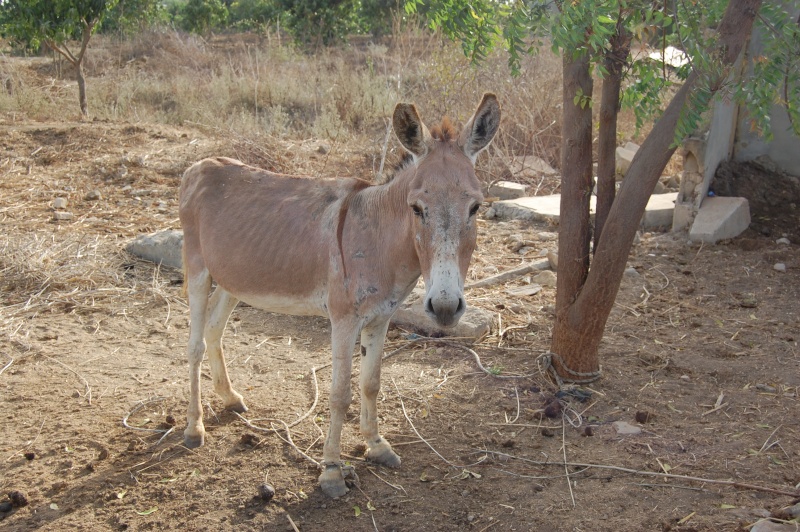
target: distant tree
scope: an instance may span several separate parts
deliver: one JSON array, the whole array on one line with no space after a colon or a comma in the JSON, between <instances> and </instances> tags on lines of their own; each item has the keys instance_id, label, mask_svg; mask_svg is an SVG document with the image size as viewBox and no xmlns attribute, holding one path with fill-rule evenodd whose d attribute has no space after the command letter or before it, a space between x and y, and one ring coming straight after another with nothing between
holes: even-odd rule
<instances>
[{"instance_id":1,"label":"distant tree","mask_svg":"<svg viewBox=\"0 0 800 532\"><path fill-rule=\"evenodd\" d=\"M84 59L91 37L109 10L116 4L117 0L6 0L0 4L0 34L10 39L12 45L31 50L37 50L42 46L46 46L64 57L75 68L79 94L79 103L81 112L84 116L88 116L88 106L86 94L86 83L83 70ZM78 51L73 53L70 42L79 41Z\"/></svg>"},{"instance_id":2,"label":"distant tree","mask_svg":"<svg viewBox=\"0 0 800 532\"><path fill-rule=\"evenodd\" d=\"M131 34L146 28L154 26L167 22L167 8L161 0L118 0L114 6L108 9L108 13L103 19L101 31L105 33L113 32Z\"/></svg>"},{"instance_id":3,"label":"distant tree","mask_svg":"<svg viewBox=\"0 0 800 532\"><path fill-rule=\"evenodd\" d=\"M227 22L229 14L226 4L219 0L189 0L184 5L178 6L179 12L179 26L188 31L204 35L210 33L213 29L224 27Z\"/></svg>"},{"instance_id":4,"label":"distant tree","mask_svg":"<svg viewBox=\"0 0 800 532\"><path fill-rule=\"evenodd\" d=\"M275 0L277 6L284 13L287 28L298 42L316 48L343 40L348 34L357 28L357 17L359 5L359 0Z\"/></svg>"},{"instance_id":5,"label":"distant tree","mask_svg":"<svg viewBox=\"0 0 800 532\"><path fill-rule=\"evenodd\" d=\"M260 28L277 21L281 18L282 12L276 4L275 0L234 0L229 7L229 23L236 28L251 29L255 29Z\"/></svg>"}]
</instances>

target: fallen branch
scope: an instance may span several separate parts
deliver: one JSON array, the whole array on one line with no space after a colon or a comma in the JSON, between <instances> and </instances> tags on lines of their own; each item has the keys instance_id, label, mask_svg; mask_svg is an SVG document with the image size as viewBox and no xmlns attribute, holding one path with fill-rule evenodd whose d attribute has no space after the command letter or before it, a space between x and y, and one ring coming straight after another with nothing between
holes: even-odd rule
<instances>
[{"instance_id":1,"label":"fallen branch","mask_svg":"<svg viewBox=\"0 0 800 532\"><path fill-rule=\"evenodd\" d=\"M286 439L280 434L279 430L274 427L263 427L256 425L246 418L237 412L233 411L233 413L237 416L251 429L264 432L270 432L276 434L280 439L294 448L296 452L309 461L319 467L320 463L311 457L298 447L293 441L289 425L280 419L270 419L264 421L277 422L282 424L286 433Z\"/></svg>"},{"instance_id":2,"label":"fallen branch","mask_svg":"<svg viewBox=\"0 0 800 532\"><path fill-rule=\"evenodd\" d=\"M471 464L465 465L459 465L450 461L438 452L419 432L416 428L408 415L406 408L398 387L394 379L391 379L401 404L401 407L405 418L418 438L423 442L441 459L447 464L454 468L461 469L474 466L483 462L483 459Z\"/></svg>"},{"instance_id":3,"label":"fallen branch","mask_svg":"<svg viewBox=\"0 0 800 532\"><path fill-rule=\"evenodd\" d=\"M481 450L476 452L501 456L506 458L519 460L528 463L541 466L578 467L599 469L617 471L637 475L704 483L722 485L756 491L771 493L796 498L800 497L800 491L796 490L792 491L729 480L710 479L701 477L689 476L640 470L611 465L571 462L543 462L519 457L497 451Z\"/></svg>"},{"instance_id":4,"label":"fallen branch","mask_svg":"<svg viewBox=\"0 0 800 532\"><path fill-rule=\"evenodd\" d=\"M490 286L496 284L504 283L515 279L537 270L549 269L549 263L547 260L534 263L525 264L516 268L502 272L467 285L463 288L466 290ZM542 267L546 264L546 267Z\"/></svg>"},{"instance_id":5,"label":"fallen branch","mask_svg":"<svg viewBox=\"0 0 800 532\"><path fill-rule=\"evenodd\" d=\"M10 360L9 361L1 370L0 368L0 375L9 367L13 364L14 360L14 358L9 355L6 354Z\"/></svg>"},{"instance_id":6,"label":"fallen branch","mask_svg":"<svg viewBox=\"0 0 800 532\"><path fill-rule=\"evenodd\" d=\"M85 396L87 400L87 403L90 407L92 399L90 386L87 380L79 373L62 362L56 359L43 354L41 356L58 364L75 375L82 381L86 388Z\"/></svg>"},{"instance_id":7,"label":"fallen branch","mask_svg":"<svg viewBox=\"0 0 800 532\"><path fill-rule=\"evenodd\" d=\"M138 405L124 416L122 422L124 427L133 430L161 433L165 433L164 436L165 436L174 430L174 426L169 429L158 429L138 427L132 426L128 424L128 418L149 404L166 400L166 397L157 397L146 401L140 401ZM163 436L156 445L162 441L165 438Z\"/></svg>"},{"instance_id":8,"label":"fallen branch","mask_svg":"<svg viewBox=\"0 0 800 532\"><path fill-rule=\"evenodd\" d=\"M16 456L25 452L25 450L29 448L37 441L41 434L45 421L43 420L40 426L34 439L28 442L26 446L7 457L6 460L7 461L11 460L14 456Z\"/></svg>"}]
</instances>

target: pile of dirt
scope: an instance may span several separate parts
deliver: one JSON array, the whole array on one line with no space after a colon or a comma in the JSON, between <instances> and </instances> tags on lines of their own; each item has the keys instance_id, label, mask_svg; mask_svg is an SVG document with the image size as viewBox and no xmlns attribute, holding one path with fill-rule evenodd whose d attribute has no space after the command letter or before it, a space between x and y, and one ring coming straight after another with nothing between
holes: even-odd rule
<instances>
[{"instance_id":1,"label":"pile of dirt","mask_svg":"<svg viewBox=\"0 0 800 532\"><path fill-rule=\"evenodd\" d=\"M800 177L782 172L769 158L764 157L751 161L728 161L721 163L710 188L719 196L728 196L743 197L748 200L752 219L751 228L759 233L772 238L788 237L792 242L800 242Z\"/></svg>"}]
</instances>

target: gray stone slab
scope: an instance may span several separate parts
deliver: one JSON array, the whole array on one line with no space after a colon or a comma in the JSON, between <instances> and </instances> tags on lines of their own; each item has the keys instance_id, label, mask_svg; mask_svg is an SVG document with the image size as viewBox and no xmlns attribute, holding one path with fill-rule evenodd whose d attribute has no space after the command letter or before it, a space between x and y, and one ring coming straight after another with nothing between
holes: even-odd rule
<instances>
[{"instance_id":1,"label":"gray stone slab","mask_svg":"<svg viewBox=\"0 0 800 532\"><path fill-rule=\"evenodd\" d=\"M182 256L183 234L181 230L166 230L150 234L138 236L126 246L126 250L133 255L160 265L177 269L182 269Z\"/></svg>"},{"instance_id":2,"label":"gray stone slab","mask_svg":"<svg viewBox=\"0 0 800 532\"><path fill-rule=\"evenodd\" d=\"M449 328L438 327L427 314L422 306L424 298L420 298L410 305L405 305L396 312L392 318L391 324L397 327L417 333L424 336L445 337L455 337L473 341L479 339L490 332L493 319L492 313L476 307L468 305L464 314L456 326Z\"/></svg>"},{"instance_id":3,"label":"gray stone slab","mask_svg":"<svg viewBox=\"0 0 800 532\"><path fill-rule=\"evenodd\" d=\"M498 181L490 186L488 192L490 196L498 197L502 200L519 198L527 195L527 186L523 184L507 181Z\"/></svg>"},{"instance_id":4,"label":"gray stone slab","mask_svg":"<svg viewBox=\"0 0 800 532\"><path fill-rule=\"evenodd\" d=\"M748 201L744 198L730 197L707 197L703 201L691 227L689 234L690 240L711 243L715 243L721 240L733 238L739 235L748 228L751 220Z\"/></svg>"},{"instance_id":5,"label":"gray stone slab","mask_svg":"<svg viewBox=\"0 0 800 532\"><path fill-rule=\"evenodd\" d=\"M508 219L520 219L558 223L560 212L560 194L556 195L525 197L494 202L492 206L495 218ZM667 193L663 194L651 195L643 217L643 229L650 230L661 228L668 228L672 226L672 219L675 201L678 193ZM590 202L590 212L595 213L596 198L592 195Z\"/></svg>"}]
</instances>

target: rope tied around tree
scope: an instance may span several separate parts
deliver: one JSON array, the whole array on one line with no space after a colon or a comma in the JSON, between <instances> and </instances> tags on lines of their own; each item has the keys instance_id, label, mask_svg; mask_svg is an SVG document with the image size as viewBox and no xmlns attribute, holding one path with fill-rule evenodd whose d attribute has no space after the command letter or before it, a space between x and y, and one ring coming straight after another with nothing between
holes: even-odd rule
<instances>
[{"instance_id":1,"label":"rope tied around tree","mask_svg":"<svg viewBox=\"0 0 800 532\"><path fill-rule=\"evenodd\" d=\"M579 372L570 368L558 354L549 351L537 357L537 365L541 373L551 375L559 387L564 387L564 381L557 371L553 363L554 359L568 375L569 382L575 384L589 384L599 379L602 375L602 366L597 371L587 372Z\"/></svg>"}]
</instances>

